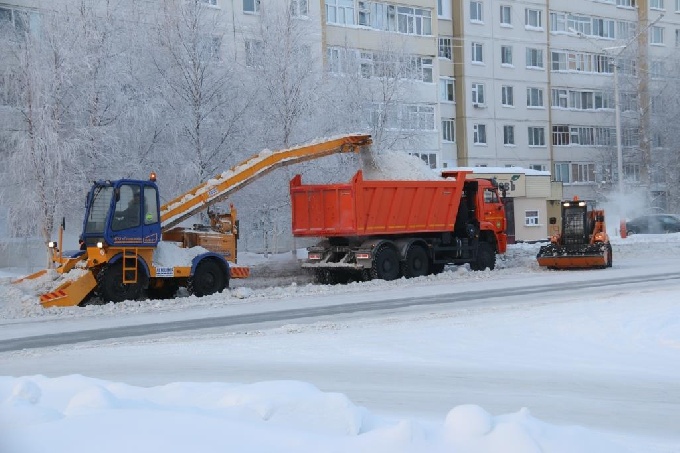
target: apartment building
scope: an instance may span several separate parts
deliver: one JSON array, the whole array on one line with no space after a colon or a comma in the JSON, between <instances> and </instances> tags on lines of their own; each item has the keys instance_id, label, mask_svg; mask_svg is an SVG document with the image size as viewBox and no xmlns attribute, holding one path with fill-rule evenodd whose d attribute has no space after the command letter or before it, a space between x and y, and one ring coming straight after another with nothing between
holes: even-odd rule
<instances>
[{"instance_id":1,"label":"apartment building","mask_svg":"<svg viewBox=\"0 0 680 453\"><path fill-rule=\"evenodd\" d=\"M519 167L551 172L553 179L565 183L564 195L598 200L618 185L620 165L626 185L644 183L661 195L664 190L664 179L647 173L648 163L667 147L652 116L654 107L664 103L660 88L680 41L680 0L379 0L290 0L290 8L296 15L315 24L312 51L320 53L328 73L357 72L378 91L381 77L391 75L403 81L399 105L386 106L374 98L376 115L388 114L380 109L393 109L386 129L412 128L418 140L405 140L398 148L419 156L434 168L461 166ZM222 43L226 53L231 47L236 58L246 59L256 46L248 38L266 1L256 0L203 0L208 6L223 10L232 39ZM22 21L20 11L36 11L50 3L32 0L0 1L0 21ZM615 86L619 87L620 131L617 137Z\"/></svg>"}]
</instances>

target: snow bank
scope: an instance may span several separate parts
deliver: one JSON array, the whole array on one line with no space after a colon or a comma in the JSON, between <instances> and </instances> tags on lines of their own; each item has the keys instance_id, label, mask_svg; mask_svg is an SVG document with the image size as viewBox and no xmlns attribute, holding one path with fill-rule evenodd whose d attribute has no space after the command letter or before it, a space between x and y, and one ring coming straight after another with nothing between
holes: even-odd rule
<instances>
[{"instance_id":1,"label":"snow bank","mask_svg":"<svg viewBox=\"0 0 680 453\"><path fill-rule=\"evenodd\" d=\"M4 452L55 452L90 453L95 445L98 453L119 453L123 451L164 452L295 452L404 452L517 453L625 453L625 448L583 428L553 426L533 418L525 408L514 414L492 416L479 406L464 405L453 408L441 425L426 425L410 420L390 420L373 415L366 409L356 405L342 394L323 392L310 384L297 381L272 381L246 385L218 383L174 383L149 389L74 375L55 378L37 376L17 378L0 377L0 435Z\"/></svg>"}]
</instances>

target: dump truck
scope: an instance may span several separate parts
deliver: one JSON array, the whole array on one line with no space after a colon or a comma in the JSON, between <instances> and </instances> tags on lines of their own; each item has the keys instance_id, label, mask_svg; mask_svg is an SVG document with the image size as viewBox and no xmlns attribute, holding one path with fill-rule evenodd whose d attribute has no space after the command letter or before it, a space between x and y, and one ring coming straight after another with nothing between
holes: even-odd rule
<instances>
[{"instance_id":1,"label":"dump truck","mask_svg":"<svg viewBox=\"0 0 680 453\"><path fill-rule=\"evenodd\" d=\"M537 255L538 265L552 269L582 269L611 267L613 263L612 248L606 231L605 216L604 210L594 208L594 204L575 197L571 200L566 200L561 203L561 227L559 232L551 237L549 245L541 246ZM551 224L557 224L557 219L553 217L549 220Z\"/></svg>"},{"instance_id":2,"label":"dump truck","mask_svg":"<svg viewBox=\"0 0 680 453\"><path fill-rule=\"evenodd\" d=\"M308 257L301 266L312 271L319 282L328 284L371 279L393 280L402 277L417 277L441 272L447 264L469 264L472 270L495 269L496 255L505 253L507 245L505 207L495 180L469 178L471 171L444 171L439 180L365 180L360 169L349 183L322 185L303 185L301 175L296 175L290 182L293 236L303 238L318 238L317 244L308 248Z\"/></svg>"},{"instance_id":3,"label":"dump truck","mask_svg":"<svg viewBox=\"0 0 680 453\"><path fill-rule=\"evenodd\" d=\"M249 274L249 268L237 265L237 242L239 234L239 223L234 206L227 212L208 211L209 225L195 224L189 228L178 226L183 221L225 199L237 190L276 168L337 153L357 152L372 143L370 135L352 134L334 137L279 151L266 150L162 205L154 173L149 180L130 179L95 181L87 195L81 240L82 250L68 252L62 251L63 227L58 241L49 243L55 268L42 270L17 282L56 277L49 290L40 295L40 303L45 307L82 305L93 295L109 303L139 298L144 290L150 298L171 298L180 287L186 287L191 294L202 296L219 292L228 287L230 278L246 278Z\"/></svg>"}]
</instances>

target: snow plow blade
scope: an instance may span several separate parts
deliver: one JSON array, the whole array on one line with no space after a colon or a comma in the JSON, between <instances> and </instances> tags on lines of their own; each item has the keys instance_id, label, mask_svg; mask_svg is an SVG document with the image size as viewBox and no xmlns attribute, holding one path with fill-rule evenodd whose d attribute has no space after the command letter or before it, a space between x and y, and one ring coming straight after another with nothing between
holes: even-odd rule
<instances>
[{"instance_id":1,"label":"snow plow blade","mask_svg":"<svg viewBox=\"0 0 680 453\"><path fill-rule=\"evenodd\" d=\"M59 307L76 306L83 302L87 297L95 288L97 283L94 276L91 272L87 272L82 275L72 280L65 281L54 290L50 292L40 295L40 301L41 305L46 308L51 307Z\"/></svg>"},{"instance_id":2,"label":"snow plow blade","mask_svg":"<svg viewBox=\"0 0 680 453\"><path fill-rule=\"evenodd\" d=\"M605 256L547 256L541 257L540 255L537 259L540 266L542 266L554 269L569 269L602 268L606 267L607 263Z\"/></svg>"},{"instance_id":3,"label":"snow plow blade","mask_svg":"<svg viewBox=\"0 0 680 453\"><path fill-rule=\"evenodd\" d=\"M540 248L537 258L538 264L553 269L577 269L600 268L605 268L609 266L609 255L606 248L603 244L596 244L583 247L563 247L552 244Z\"/></svg>"}]
</instances>

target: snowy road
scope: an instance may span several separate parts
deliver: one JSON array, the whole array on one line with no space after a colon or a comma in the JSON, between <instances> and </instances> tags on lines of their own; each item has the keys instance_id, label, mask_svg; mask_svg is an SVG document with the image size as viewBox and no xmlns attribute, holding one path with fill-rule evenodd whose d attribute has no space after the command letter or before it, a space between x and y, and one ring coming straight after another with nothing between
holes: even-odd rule
<instances>
[{"instance_id":1,"label":"snowy road","mask_svg":"<svg viewBox=\"0 0 680 453\"><path fill-rule=\"evenodd\" d=\"M502 305L519 301L528 305L544 304L546 299L565 292L565 286L552 284L532 285L467 291L461 291L449 286L449 292L424 297L420 295L399 298L396 294L389 291L373 295L377 300L354 302L349 296L342 302L334 305L312 306L304 300L297 300L303 308L267 311L243 314L150 323L113 327L102 327L95 330L85 330L37 335L0 340L0 353L25 349L60 346L93 341L110 340L211 329L236 332L243 329L261 329L293 322L315 322L319 320L364 314L375 316L385 312L393 313L401 309L427 310L436 306L442 309L470 309L484 303L486 307L496 308ZM605 295L614 287L618 293L622 287L633 290L666 284L679 284L680 272L664 272L622 277L603 274L597 279L587 278L588 274L582 274L583 279L569 285L569 290L575 293L586 291L590 294Z\"/></svg>"}]
</instances>

